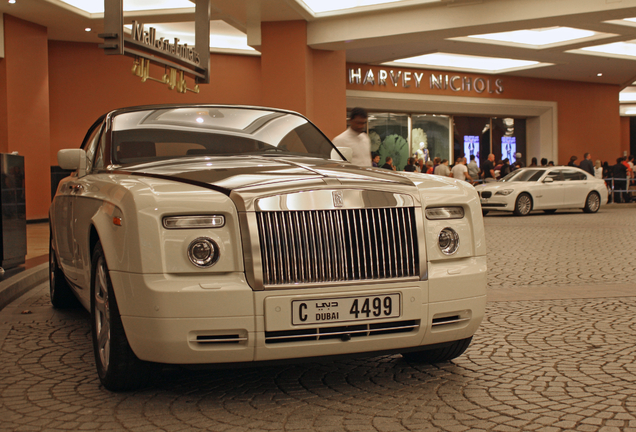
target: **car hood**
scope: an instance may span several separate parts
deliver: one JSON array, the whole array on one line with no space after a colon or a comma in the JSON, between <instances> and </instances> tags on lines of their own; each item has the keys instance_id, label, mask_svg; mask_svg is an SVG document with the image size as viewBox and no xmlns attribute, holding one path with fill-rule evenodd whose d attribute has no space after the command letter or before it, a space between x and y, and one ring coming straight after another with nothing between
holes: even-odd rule
<instances>
[{"instance_id":1,"label":"car hood","mask_svg":"<svg viewBox=\"0 0 636 432\"><path fill-rule=\"evenodd\" d=\"M384 169L361 167L346 163L314 158L268 157L244 156L242 157L199 157L157 162L120 167L118 171L137 175L168 178L179 181L211 186L228 194L232 191L241 191L256 189L298 187L331 184L331 185L377 183L413 186L413 182L401 175Z\"/></svg>"}]
</instances>

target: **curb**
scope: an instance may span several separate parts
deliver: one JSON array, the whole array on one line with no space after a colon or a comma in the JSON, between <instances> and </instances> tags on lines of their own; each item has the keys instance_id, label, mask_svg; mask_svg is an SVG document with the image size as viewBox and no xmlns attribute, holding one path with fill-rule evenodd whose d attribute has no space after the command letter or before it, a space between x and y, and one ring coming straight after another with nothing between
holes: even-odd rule
<instances>
[{"instance_id":1,"label":"curb","mask_svg":"<svg viewBox=\"0 0 636 432\"><path fill-rule=\"evenodd\" d=\"M1 310L17 298L44 282L48 279L48 270L49 264L46 262L18 274L0 283L0 310Z\"/></svg>"}]
</instances>

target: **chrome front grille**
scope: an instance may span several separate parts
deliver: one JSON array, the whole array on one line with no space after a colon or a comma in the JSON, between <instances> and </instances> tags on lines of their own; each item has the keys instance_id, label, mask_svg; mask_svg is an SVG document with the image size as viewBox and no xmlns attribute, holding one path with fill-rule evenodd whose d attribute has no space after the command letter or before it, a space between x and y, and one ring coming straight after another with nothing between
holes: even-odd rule
<instances>
[{"instance_id":1,"label":"chrome front grille","mask_svg":"<svg viewBox=\"0 0 636 432\"><path fill-rule=\"evenodd\" d=\"M301 284L399 278L419 276L418 238L416 224L415 207L394 207L393 208L284 211L274 211L256 212L261 250L263 282L267 285Z\"/></svg>"},{"instance_id":2,"label":"chrome front grille","mask_svg":"<svg viewBox=\"0 0 636 432\"><path fill-rule=\"evenodd\" d=\"M415 332L419 330L420 324L420 320L402 321L390 322L330 327L306 328L294 330L278 331L265 332L265 342L269 344L288 343L309 341L338 339L343 341L347 341L353 338Z\"/></svg>"}]
</instances>

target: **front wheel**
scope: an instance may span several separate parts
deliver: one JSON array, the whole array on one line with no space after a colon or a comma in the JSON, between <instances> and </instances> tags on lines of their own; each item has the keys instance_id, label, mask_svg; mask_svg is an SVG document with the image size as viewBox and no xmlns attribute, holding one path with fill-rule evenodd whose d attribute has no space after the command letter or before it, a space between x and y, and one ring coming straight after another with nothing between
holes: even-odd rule
<instances>
[{"instance_id":1,"label":"front wheel","mask_svg":"<svg viewBox=\"0 0 636 432\"><path fill-rule=\"evenodd\" d=\"M50 297L51 303L55 309L64 309L78 306L79 303L73 292L62 271L58 264L56 253L53 247L52 235L50 239L49 256L49 275Z\"/></svg>"},{"instance_id":2,"label":"front wheel","mask_svg":"<svg viewBox=\"0 0 636 432\"><path fill-rule=\"evenodd\" d=\"M406 360L419 363L434 364L449 361L458 357L464 353L472 341L472 337L465 339L456 341L446 347L428 350L403 353L401 354Z\"/></svg>"},{"instance_id":3,"label":"front wheel","mask_svg":"<svg viewBox=\"0 0 636 432\"><path fill-rule=\"evenodd\" d=\"M529 194L525 193L521 193L517 198L515 204L514 210L514 214L518 216L525 216L529 214L532 209L532 199Z\"/></svg>"},{"instance_id":4,"label":"front wheel","mask_svg":"<svg viewBox=\"0 0 636 432\"><path fill-rule=\"evenodd\" d=\"M151 369L151 364L139 360L132 350L127 340L112 285L107 264L101 244L98 242L94 248L92 260L91 307L93 349L98 374L101 382L107 390L115 391L133 390L144 386L150 377Z\"/></svg>"},{"instance_id":5,"label":"front wheel","mask_svg":"<svg viewBox=\"0 0 636 432\"><path fill-rule=\"evenodd\" d=\"M600 207L600 197L597 192L592 192L588 194L588 195L585 202L585 207L584 205L583 211L587 213L594 213L598 211Z\"/></svg>"}]
</instances>

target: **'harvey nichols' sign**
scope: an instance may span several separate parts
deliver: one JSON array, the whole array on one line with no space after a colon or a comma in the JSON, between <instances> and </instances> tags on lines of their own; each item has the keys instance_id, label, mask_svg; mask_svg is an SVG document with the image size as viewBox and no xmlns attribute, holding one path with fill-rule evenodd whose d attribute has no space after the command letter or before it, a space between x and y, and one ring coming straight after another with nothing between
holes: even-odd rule
<instances>
[{"instance_id":1,"label":"'harvey nichols' sign","mask_svg":"<svg viewBox=\"0 0 636 432\"><path fill-rule=\"evenodd\" d=\"M478 78L473 78L464 76L443 74L430 74L428 81L431 89L445 90L450 89L456 92L470 92L473 90L477 93L491 93L499 94L503 93L503 79L498 79L494 80L494 84L490 79ZM380 69L377 74L377 84L380 86L392 85L396 87L399 85L404 88L409 88L412 84L417 88L421 87L425 73L412 72L406 71L397 71ZM350 68L348 72L349 84L376 85L376 77L373 70L369 68L364 74L361 68Z\"/></svg>"}]
</instances>

